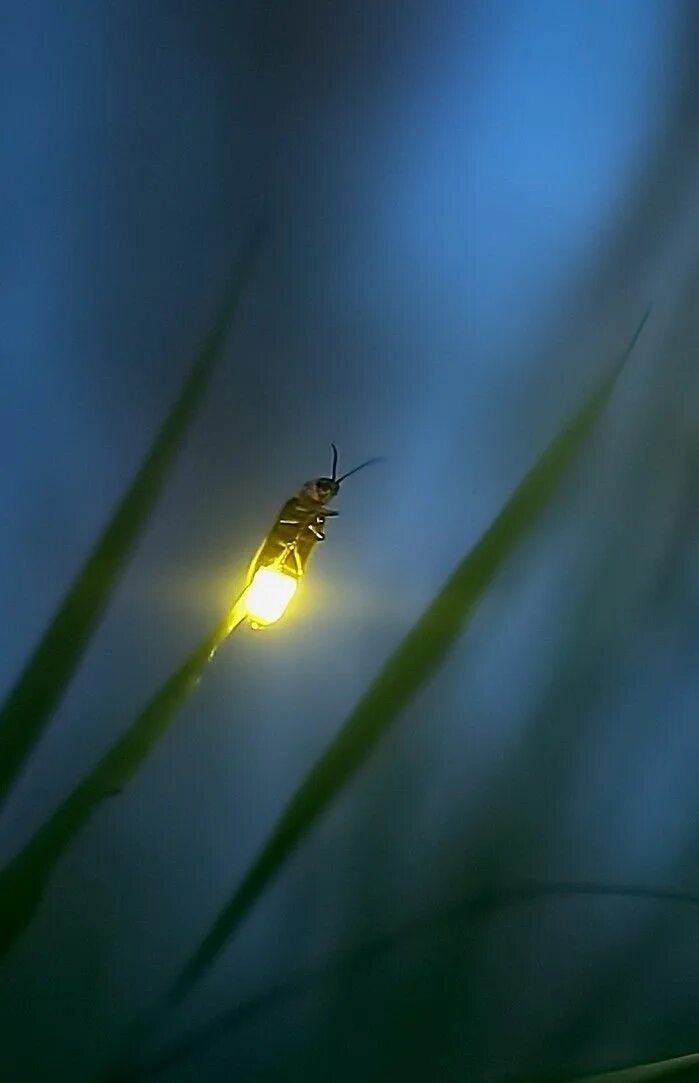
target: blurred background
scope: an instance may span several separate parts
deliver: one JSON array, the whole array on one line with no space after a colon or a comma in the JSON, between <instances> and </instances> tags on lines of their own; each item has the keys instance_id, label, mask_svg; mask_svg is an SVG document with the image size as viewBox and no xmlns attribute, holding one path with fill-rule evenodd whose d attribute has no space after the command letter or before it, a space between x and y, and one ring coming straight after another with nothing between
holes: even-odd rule
<instances>
[{"instance_id":1,"label":"blurred background","mask_svg":"<svg viewBox=\"0 0 699 1083\"><path fill-rule=\"evenodd\" d=\"M699 256L699 10L692 0L334 0L151 0L26 2L1 6L2 140L1 269L0 681L8 689L144 453L218 307L243 236L259 213L270 219L270 235L217 378L152 525L62 707L0 823L1 856L13 854L222 612L278 507L309 477L327 472L334 439L344 470L375 454L387 462L348 481L302 594L284 622L264 634L237 633L135 782L100 812L60 866L37 919L0 974L0 1077L10 1083L86 1078L119 1048L127 1028L158 999L222 905L291 794L383 661L566 418L626 344L649 302L654 311L598 430L552 508L491 590L457 649L272 886L221 961L159 1037L164 1044L222 1011L488 887L571 879L699 892L699 796L696 788L699 600ZM373 959L268 1005L159 1078L176 1083L248 1081L497 1081L622 1064L697 1048L697 912L669 901L566 895L430 923Z\"/></svg>"}]
</instances>

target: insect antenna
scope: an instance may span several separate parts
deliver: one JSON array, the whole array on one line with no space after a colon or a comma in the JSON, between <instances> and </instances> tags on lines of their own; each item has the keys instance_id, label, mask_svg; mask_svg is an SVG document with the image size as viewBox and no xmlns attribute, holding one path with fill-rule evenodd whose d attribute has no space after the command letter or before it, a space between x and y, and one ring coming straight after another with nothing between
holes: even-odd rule
<instances>
[{"instance_id":1,"label":"insect antenna","mask_svg":"<svg viewBox=\"0 0 699 1083\"><path fill-rule=\"evenodd\" d=\"M338 484L350 476L367 467L375 463L383 461L383 457L379 456L380 457L375 457L368 460L338 478L333 477L333 480L336 480Z\"/></svg>"},{"instance_id":2,"label":"insect antenna","mask_svg":"<svg viewBox=\"0 0 699 1083\"><path fill-rule=\"evenodd\" d=\"M335 444L331 442L331 446L333 450L332 474L331 476L333 481L337 480L336 478L336 474L338 458L338 450Z\"/></svg>"}]
</instances>

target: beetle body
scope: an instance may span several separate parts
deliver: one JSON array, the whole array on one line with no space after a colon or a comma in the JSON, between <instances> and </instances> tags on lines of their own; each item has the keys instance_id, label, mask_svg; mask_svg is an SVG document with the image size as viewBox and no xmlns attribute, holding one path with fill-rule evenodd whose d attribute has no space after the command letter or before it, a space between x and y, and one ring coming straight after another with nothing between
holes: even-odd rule
<instances>
[{"instance_id":1,"label":"beetle body","mask_svg":"<svg viewBox=\"0 0 699 1083\"><path fill-rule=\"evenodd\" d=\"M275 522L252 561L248 574L248 583L259 568L273 565L280 571L300 577L305 573L308 560L316 544L325 539L323 528L327 517L339 514L310 495L309 488L316 483L310 482L284 504Z\"/></svg>"},{"instance_id":2,"label":"beetle body","mask_svg":"<svg viewBox=\"0 0 699 1083\"><path fill-rule=\"evenodd\" d=\"M332 477L317 477L303 485L300 491L283 505L275 522L253 559L248 570L247 583L250 583L259 568L272 566L282 572L301 578L304 574L311 554L317 543L325 539L324 526L327 518L338 516L338 512L330 509L328 505L338 493L341 482L354 473L377 460L371 459L338 478L336 474L338 453L336 447L332 443L333 455Z\"/></svg>"}]
</instances>

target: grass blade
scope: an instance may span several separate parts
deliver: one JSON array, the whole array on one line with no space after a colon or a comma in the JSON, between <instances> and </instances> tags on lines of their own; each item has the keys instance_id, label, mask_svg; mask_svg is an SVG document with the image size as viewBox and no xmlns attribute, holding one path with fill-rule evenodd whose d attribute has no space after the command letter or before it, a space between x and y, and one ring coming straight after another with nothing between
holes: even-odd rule
<instances>
[{"instance_id":1,"label":"grass blade","mask_svg":"<svg viewBox=\"0 0 699 1083\"><path fill-rule=\"evenodd\" d=\"M156 693L127 730L109 749L95 767L77 786L23 848L0 873L0 957L7 953L31 922L55 866L65 850L104 800L117 794L142 765L200 679L202 672L223 642L242 619L242 611L236 605L219 625L197 647Z\"/></svg>"},{"instance_id":2,"label":"grass blade","mask_svg":"<svg viewBox=\"0 0 699 1083\"><path fill-rule=\"evenodd\" d=\"M259 227L249 236L237 266L228 296L217 321L187 377L177 399L131 484L0 709L0 808L67 689L122 572L147 524L184 437L196 413L222 350L227 332L250 274L261 240Z\"/></svg>"},{"instance_id":3,"label":"grass blade","mask_svg":"<svg viewBox=\"0 0 699 1083\"><path fill-rule=\"evenodd\" d=\"M473 549L467 554L411 630L406 635L293 796L251 867L174 983L168 999L177 1003L208 969L257 900L322 813L354 775L412 697L437 670L497 571L546 507L557 486L594 425L647 318L647 311L621 360L571 419L535 464Z\"/></svg>"},{"instance_id":4,"label":"grass blade","mask_svg":"<svg viewBox=\"0 0 699 1083\"><path fill-rule=\"evenodd\" d=\"M652 1062L602 1073L598 1073L574 1080L568 1083L651 1083L651 1080L669 1081L674 1080L682 1080L688 1083L699 1078L699 1054L690 1054L666 1060Z\"/></svg>"},{"instance_id":5,"label":"grass blade","mask_svg":"<svg viewBox=\"0 0 699 1083\"><path fill-rule=\"evenodd\" d=\"M464 898L404 924L395 930L358 946L346 950L313 969L278 983L267 990L242 1001L158 1052L150 1058L127 1064L103 1078L104 1083L133 1083L157 1077L198 1057L227 1038L249 1020L316 990L331 981L337 981L367 970L384 957L464 922L469 926L495 918L503 909L553 899L605 898L684 905L699 911L699 896L683 891L642 886L581 881L542 881L510 887L486 887ZM608 1078L606 1074L600 1077L600 1083ZM586 1079L568 1083L587 1083ZM613 1073L608 1079L617 1081Z\"/></svg>"}]
</instances>

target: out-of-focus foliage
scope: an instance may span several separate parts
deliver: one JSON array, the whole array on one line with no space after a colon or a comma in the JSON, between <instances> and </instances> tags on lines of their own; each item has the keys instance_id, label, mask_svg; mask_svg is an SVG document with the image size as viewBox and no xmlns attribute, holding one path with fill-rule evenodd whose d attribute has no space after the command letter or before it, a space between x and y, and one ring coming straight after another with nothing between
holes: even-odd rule
<instances>
[{"instance_id":1,"label":"out-of-focus foliage","mask_svg":"<svg viewBox=\"0 0 699 1083\"><path fill-rule=\"evenodd\" d=\"M587 1076L574 1080L569 1083L650 1083L654 1080L659 1080L663 1083L672 1083L676 1082L689 1083L699 1077L699 1054L690 1054L680 1057Z\"/></svg>"},{"instance_id":2,"label":"out-of-focus foliage","mask_svg":"<svg viewBox=\"0 0 699 1083\"><path fill-rule=\"evenodd\" d=\"M262 235L259 227L249 237L237 267L222 311L187 376L179 395L145 457L135 477L76 578L0 710L0 806L5 799L66 691L123 571L149 521L161 491L222 354L226 337L249 277Z\"/></svg>"},{"instance_id":3,"label":"out-of-focus foliage","mask_svg":"<svg viewBox=\"0 0 699 1083\"><path fill-rule=\"evenodd\" d=\"M91 772L79 783L58 808L0 873L0 957L6 953L31 922L55 866L63 853L103 801L118 794L139 769L198 683L203 671L232 628L229 619L225 617L154 695L122 736L118 738Z\"/></svg>"},{"instance_id":4,"label":"out-of-focus foliage","mask_svg":"<svg viewBox=\"0 0 699 1083\"><path fill-rule=\"evenodd\" d=\"M236 268L226 303L187 379L182 392L131 487L46 633L9 699L5 714L8 755L3 762L9 774L29 751L43 721L47 722L56 700L69 681L120 570L152 512L160 488L222 352L227 331L239 305L263 235L259 227L251 234ZM200 678L200 674L228 632L231 624L226 616L160 688L130 726L0 874L0 955L5 954L31 921L56 861L102 801L119 792L139 768ZM49 675L43 675L42 665L49 659Z\"/></svg>"},{"instance_id":5,"label":"out-of-focus foliage","mask_svg":"<svg viewBox=\"0 0 699 1083\"><path fill-rule=\"evenodd\" d=\"M670 903L699 908L699 896L622 885L568 882L529 884L516 888L486 888L477 894L418 920L383 937L346 952L313 971L267 989L264 993L238 1004L151 1057L101 1077L99 1083L136 1083L141 1079L151 1079L196 1059L247 1022L307 993L370 966L382 957L452 924L485 922L504 908L540 902L550 898L613 897ZM649 1066L594 1076L587 1079L624 1079L627 1071L630 1080L646 1078L645 1072L677 1069L697 1062L693 1056ZM547 1079L546 1081L530 1079L518 1083L587 1083L587 1080Z\"/></svg>"}]
</instances>

